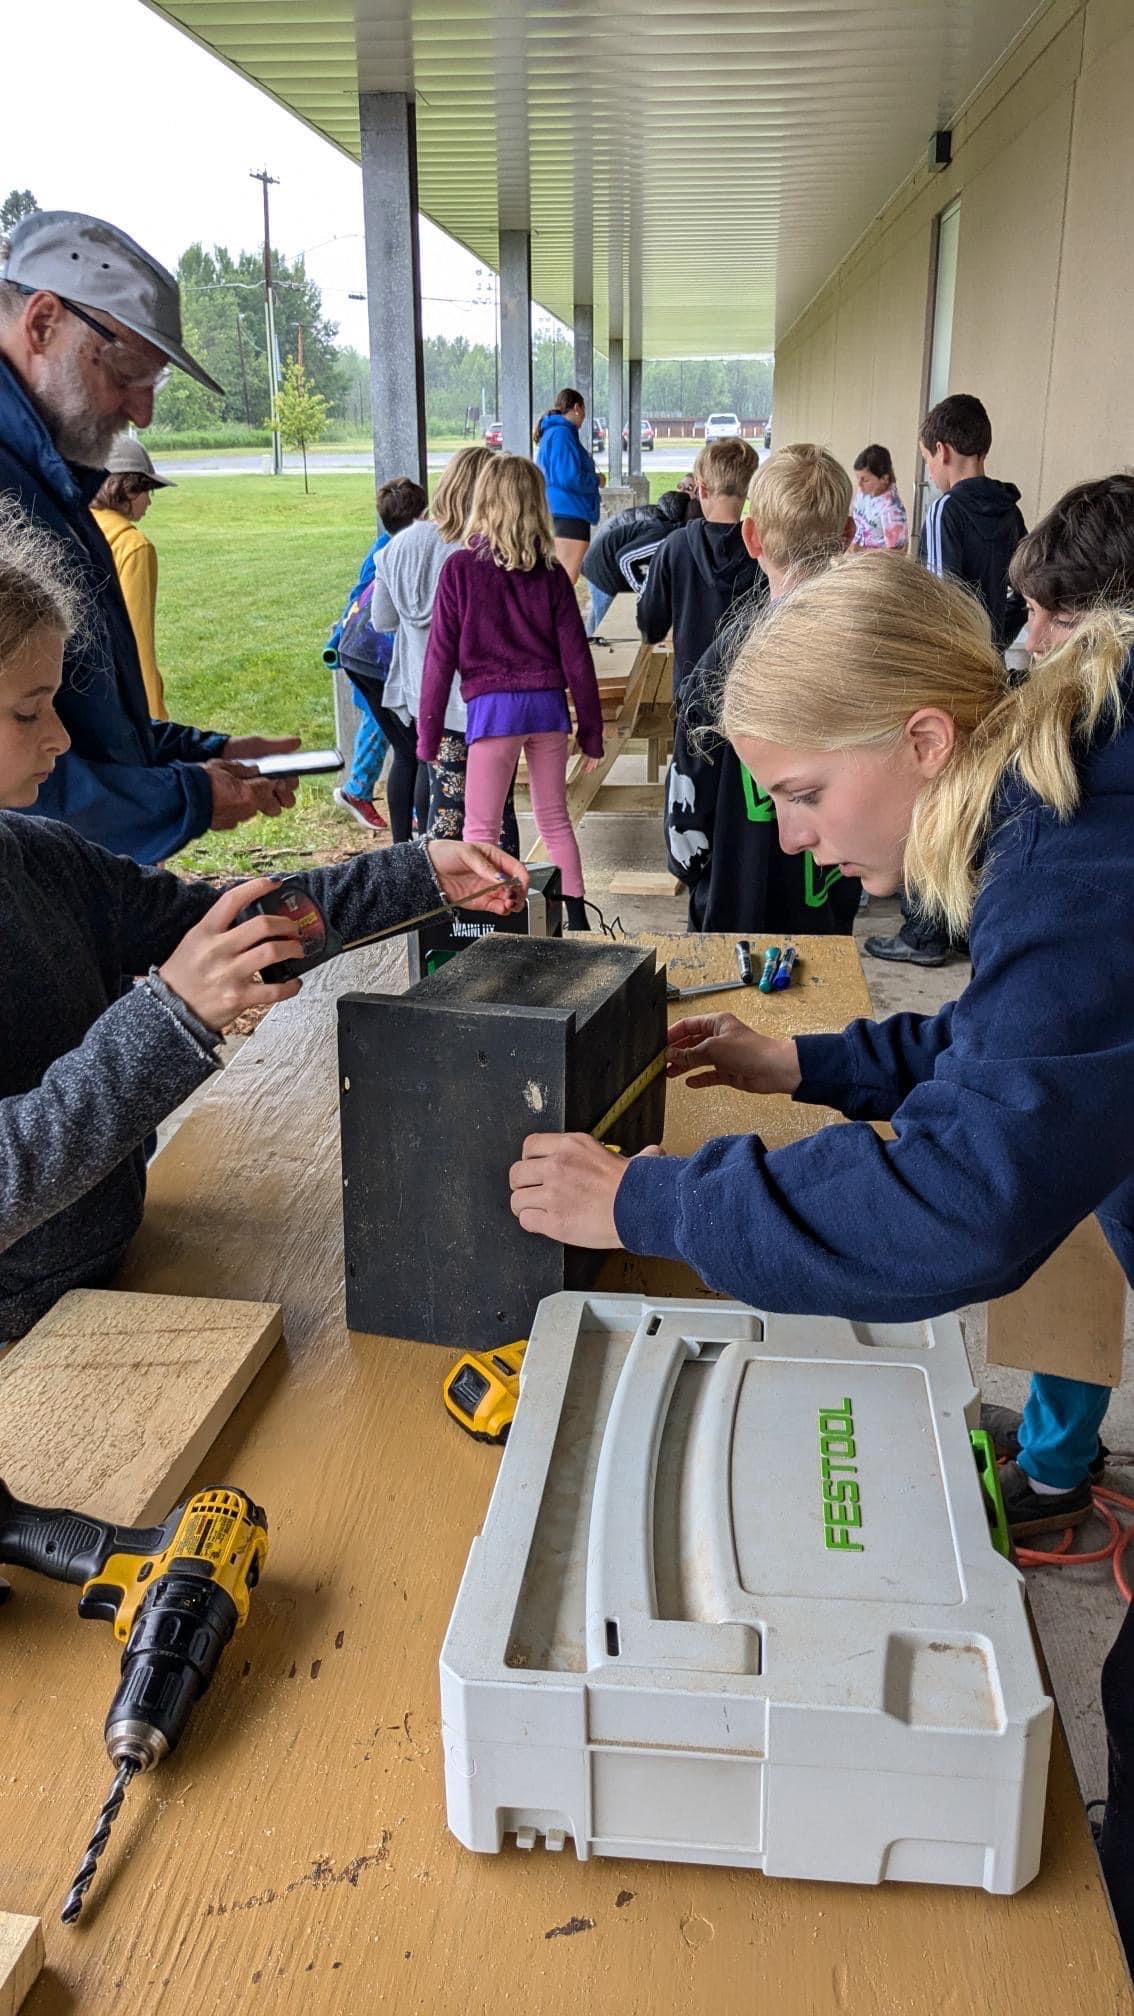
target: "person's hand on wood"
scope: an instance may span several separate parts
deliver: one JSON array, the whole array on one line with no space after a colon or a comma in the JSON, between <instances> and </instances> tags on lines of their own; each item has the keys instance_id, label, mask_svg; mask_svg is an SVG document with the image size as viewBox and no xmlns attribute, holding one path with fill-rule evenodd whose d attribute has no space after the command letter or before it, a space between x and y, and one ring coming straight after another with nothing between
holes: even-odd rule
<instances>
[{"instance_id":1,"label":"person's hand on wood","mask_svg":"<svg viewBox=\"0 0 1134 2016\"><path fill-rule=\"evenodd\" d=\"M529 1135L524 1141L521 1160L510 1167L511 1209L524 1230L575 1246L599 1250L622 1248L614 1222L614 1202L629 1161L586 1134L544 1134ZM663 1152L658 1146L641 1151L643 1155L658 1155Z\"/></svg>"},{"instance_id":2,"label":"person's hand on wood","mask_svg":"<svg viewBox=\"0 0 1134 2016\"><path fill-rule=\"evenodd\" d=\"M668 1034L667 1077L687 1077L691 1090L723 1086L754 1094L793 1093L802 1079L795 1040L779 1040L761 1034L728 1012L687 1018L672 1025Z\"/></svg>"},{"instance_id":3,"label":"person's hand on wood","mask_svg":"<svg viewBox=\"0 0 1134 2016\"><path fill-rule=\"evenodd\" d=\"M159 977L207 1027L219 1031L245 1008L271 1005L299 993L300 981L266 982L259 978L262 968L283 960L304 958L304 948L292 921L280 916L259 916L237 923L242 909L278 888L276 878L264 877L239 883L222 894L202 919L185 936L159 970Z\"/></svg>"},{"instance_id":4,"label":"person's hand on wood","mask_svg":"<svg viewBox=\"0 0 1134 2016\"><path fill-rule=\"evenodd\" d=\"M507 915L524 908L530 878L523 864L496 846L433 838L427 842L427 852L442 893L453 907L488 911L500 915Z\"/></svg>"},{"instance_id":5,"label":"person's hand on wood","mask_svg":"<svg viewBox=\"0 0 1134 2016\"><path fill-rule=\"evenodd\" d=\"M229 831L259 814L274 817L295 802L295 782L291 778L262 778L255 770L224 758L212 758L201 766L208 777L212 794L212 813L210 831Z\"/></svg>"}]
</instances>

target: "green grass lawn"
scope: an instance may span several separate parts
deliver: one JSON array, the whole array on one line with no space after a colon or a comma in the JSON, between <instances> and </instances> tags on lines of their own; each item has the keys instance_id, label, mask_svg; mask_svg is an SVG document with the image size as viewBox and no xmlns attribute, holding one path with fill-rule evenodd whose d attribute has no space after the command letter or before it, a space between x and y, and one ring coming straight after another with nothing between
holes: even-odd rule
<instances>
[{"instance_id":1,"label":"green grass lawn","mask_svg":"<svg viewBox=\"0 0 1134 2016\"><path fill-rule=\"evenodd\" d=\"M372 478L361 472L314 476L307 496L300 477L199 477L157 495L145 525L161 556L156 636L170 714L176 720L235 733L299 733L308 746L328 746L334 738L331 680L320 653L374 534ZM275 820L257 819L231 833L206 835L177 858L187 867L208 873L262 871L267 859L293 870L311 856L320 858L366 844L365 837L330 801L334 778L302 782L297 806ZM673 473L650 474L651 498L675 485Z\"/></svg>"}]
</instances>

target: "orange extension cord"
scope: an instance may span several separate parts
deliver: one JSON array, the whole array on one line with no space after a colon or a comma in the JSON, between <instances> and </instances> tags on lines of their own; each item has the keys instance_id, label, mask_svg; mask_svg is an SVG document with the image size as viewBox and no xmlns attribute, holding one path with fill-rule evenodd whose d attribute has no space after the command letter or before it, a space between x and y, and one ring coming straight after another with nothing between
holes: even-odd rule
<instances>
[{"instance_id":1,"label":"orange extension cord","mask_svg":"<svg viewBox=\"0 0 1134 2016\"><path fill-rule=\"evenodd\" d=\"M1116 1515L1115 1506L1134 1515L1134 1499L1100 1485L1092 1489L1094 1510L1108 1531L1105 1545L1090 1551L1073 1551L1078 1528L1068 1528L1055 1548L1042 1550L1017 1546L1014 1551L1018 1563L1024 1567L1063 1567L1084 1566L1110 1560L1118 1591L1126 1603L1134 1601L1134 1592L1127 1578L1126 1555L1134 1540L1134 1520L1125 1525Z\"/></svg>"}]
</instances>

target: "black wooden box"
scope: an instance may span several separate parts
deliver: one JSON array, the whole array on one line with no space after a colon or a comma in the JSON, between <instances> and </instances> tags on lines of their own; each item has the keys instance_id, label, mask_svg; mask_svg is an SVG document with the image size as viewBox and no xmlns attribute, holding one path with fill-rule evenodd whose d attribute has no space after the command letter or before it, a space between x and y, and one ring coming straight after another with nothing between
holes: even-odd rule
<instances>
[{"instance_id":1,"label":"black wooden box","mask_svg":"<svg viewBox=\"0 0 1134 2016\"><path fill-rule=\"evenodd\" d=\"M347 1321L353 1329L480 1350L527 1335L538 1301L550 1292L589 1285L603 1257L524 1233L510 1211L508 1171L529 1132L592 1131L624 1091L666 1046L665 969L656 970L654 952L619 944L495 934L478 942L399 996L347 994L338 1003ZM657 1075L604 1137L629 1153L662 1139L666 1078Z\"/></svg>"}]
</instances>

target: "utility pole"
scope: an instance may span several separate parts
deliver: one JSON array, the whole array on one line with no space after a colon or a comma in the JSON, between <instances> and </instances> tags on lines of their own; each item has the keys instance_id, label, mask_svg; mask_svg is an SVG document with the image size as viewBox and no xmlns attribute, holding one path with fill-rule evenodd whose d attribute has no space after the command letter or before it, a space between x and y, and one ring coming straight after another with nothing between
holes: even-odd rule
<instances>
[{"instance_id":1,"label":"utility pole","mask_svg":"<svg viewBox=\"0 0 1134 2016\"><path fill-rule=\"evenodd\" d=\"M242 310L234 303L236 311L236 326L240 367L246 423L251 429L252 419L248 387L242 329Z\"/></svg>"},{"instance_id":2,"label":"utility pole","mask_svg":"<svg viewBox=\"0 0 1134 2016\"><path fill-rule=\"evenodd\" d=\"M282 473L282 453L277 421L277 402L279 386L279 371L276 341L273 286L272 282L269 209L269 185L278 186L279 179L269 175L266 169L259 171L250 171L250 179L258 180L262 184L263 200L263 239L265 326L267 344L273 474L278 475Z\"/></svg>"}]
</instances>

